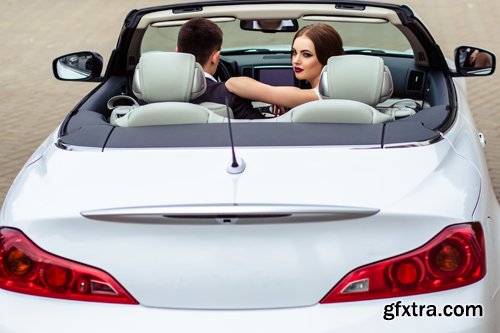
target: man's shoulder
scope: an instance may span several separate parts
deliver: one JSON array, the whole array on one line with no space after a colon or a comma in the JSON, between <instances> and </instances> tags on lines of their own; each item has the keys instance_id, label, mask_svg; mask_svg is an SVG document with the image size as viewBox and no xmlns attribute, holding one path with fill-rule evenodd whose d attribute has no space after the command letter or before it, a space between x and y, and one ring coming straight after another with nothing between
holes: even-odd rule
<instances>
[{"instance_id":1,"label":"man's shoulder","mask_svg":"<svg viewBox=\"0 0 500 333\"><path fill-rule=\"evenodd\" d=\"M225 89L225 84L224 82L214 81L210 79L207 78L206 81L207 85L207 89L209 88L214 89L216 88L221 89Z\"/></svg>"},{"instance_id":2,"label":"man's shoulder","mask_svg":"<svg viewBox=\"0 0 500 333\"><path fill-rule=\"evenodd\" d=\"M224 82L218 82L208 79L207 80L207 87L204 95L208 96L206 97L220 99L224 100L225 96L230 94L230 93L227 89Z\"/></svg>"}]
</instances>

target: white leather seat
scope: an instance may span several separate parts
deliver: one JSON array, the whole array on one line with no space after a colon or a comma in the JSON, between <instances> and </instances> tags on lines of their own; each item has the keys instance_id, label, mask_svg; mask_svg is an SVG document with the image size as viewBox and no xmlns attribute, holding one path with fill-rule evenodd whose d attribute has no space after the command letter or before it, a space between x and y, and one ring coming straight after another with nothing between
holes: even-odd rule
<instances>
[{"instance_id":1,"label":"white leather seat","mask_svg":"<svg viewBox=\"0 0 500 333\"><path fill-rule=\"evenodd\" d=\"M382 58L374 56L362 55L344 55L329 58L327 65L324 67L321 75L319 89L320 94L326 99L341 99L352 100L364 103L374 107L378 104L390 98L393 92L393 85L392 76L389 69L385 66Z\"/></svg>"},{"instance_id":2,"label":"white leather seat","mask_svg":"<svg viewBox=\"0 0 500 333\"><path fill-rule=\"evenodd\" d=\"M212 102L201 102L200 105L219 115L223 117L234 119L234 115L233 111L230 107L223 104ZM229 111L229 116L228 114Z\"/></svg>"},{"instance_id":3,"label":"white leather seat","mask_svg":"<svg viewBox=\"0 0 500 333\"><path fill-rule=\"evenodd\" d=\"M323 69L320 79L319 91L323 99L317 101L306 103L294 108L281 117L278 121L291 122L353 123L373 124L387 122L393 118L380 112L373 107L391 96L393 89L391 74L380 57L360 55L343 55L329 58L328 63Z\"/></svg>"},{"instance_id":4,"label":"white leather seat","mask_svg":"<svg viewBox=\"0 0 500 333\"><path fill-rule=\"evenodd\" d=\"M332 99L330 100L320 100L306 103L294 108L285 114L275 119L279 122L288 122L327 123L343 123L374 124L381 123L393 119L388 116L378 111L369 105L354 100Z\"/></svg>"},{"instance_id":5,"label":"white leather seat","mask_svg":"<svg viewBox=\"0 0 500 333\"><path fill-rule=\"evenodd\" d=\"M152 51L143 54L135 70L132 87L133 93L140 99L149 104L132 108L122 116L112 115L110 120L113 125L125 127L159 125L204 123L211 122L222 122L224 118L199 105L189 103L190 100L199 96L206 91L206 82L202 67L196 62L193 55L185 53Z\"/></svg>"}]
</instances>

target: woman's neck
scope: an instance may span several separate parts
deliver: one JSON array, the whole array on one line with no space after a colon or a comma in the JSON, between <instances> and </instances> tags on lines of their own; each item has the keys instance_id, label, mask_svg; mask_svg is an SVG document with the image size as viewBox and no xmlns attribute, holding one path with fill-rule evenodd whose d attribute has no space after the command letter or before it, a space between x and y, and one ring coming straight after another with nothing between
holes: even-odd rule
<instances>
[{"instance_id":1,"label":"woman's neck","mask_svg":"<svg viewBox=\"0 0 500 333\"><path fill-rule=\"evenodd\" d=\"M316 90L319 86L320 78L319 76L313 80L309 81L310 84L312 88L316 88Z\"/></svg>"}]
</instances>

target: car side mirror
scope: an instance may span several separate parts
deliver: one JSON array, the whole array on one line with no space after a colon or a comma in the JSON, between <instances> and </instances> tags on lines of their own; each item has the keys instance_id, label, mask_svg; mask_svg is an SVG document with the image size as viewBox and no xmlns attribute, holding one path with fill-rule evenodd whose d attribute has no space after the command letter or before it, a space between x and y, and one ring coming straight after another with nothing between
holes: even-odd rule
<instances>
[{"instance_id":1,"label":"car side mirror","mask_svg":"<svg viewBox=\"0 0 500 333\"><path fill-rule=\"evenodd\" d=\"M240 20L240 27L242 30L257 31L268 32L272 33L279 32L296 32L298 29L298 21L295 19L261 19L257 20Z\"/></svg>"},{"instance_id":2,"label":"car side mirror","mask_svg":"<svg viewBox=\"0 0 500 333\"><path fill-rule=\"evenodd\" d=\"M470 46L461 46L455 49L455 64L458 76L485 76L493 74L495 70L496 62L495 56L492 52L482 49Z\"/></svg>"},{"instance_id":3,"label":"car side mirror","mask_svg":"<svg viewBox=\"0 0 500 333\"><path fill-rule=\"evenodd\" d=\"M65 55L54 59L52 65L54 75L58 80L81 81L87 81L98 82L102 80L101 73L103 66L103 58L99 53L85 51L83 52L78 52Z\"/></svg>"}]
</instances>

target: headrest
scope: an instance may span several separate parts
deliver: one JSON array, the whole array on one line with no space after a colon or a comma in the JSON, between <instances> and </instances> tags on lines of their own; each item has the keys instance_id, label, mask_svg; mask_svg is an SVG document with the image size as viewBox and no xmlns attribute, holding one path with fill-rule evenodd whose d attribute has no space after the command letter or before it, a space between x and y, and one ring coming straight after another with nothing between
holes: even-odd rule
<instances>
[{"instance_id":1,"label":"headrest","mask_svg":"<svg viewBox=\"0 0 500 333\"><path fill-rule=\"evenodd\" d=\"M202 67L195 61L195 57L191 54L184 53L152 51L142 55L134 73L132 88L134 94L140 99L147 103L172 101L175 102L187 102L203 94L206 89L206 81Z\"/></svg>"},{"instance_id":2,"label":"headrest","mask_svg":"<svg viewBox=\"0 0 500 333\"><path fill-rule=\"evenodd\" d=\"M389 98L393 92L393 85L391 73L380 57L363 55L344 55L330 57L327 64L323 69L320 80L319 91L323 98L354 100L367 104L371 106L375 106Z\"/></svg>"}]
</instances>

